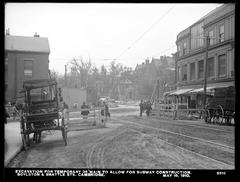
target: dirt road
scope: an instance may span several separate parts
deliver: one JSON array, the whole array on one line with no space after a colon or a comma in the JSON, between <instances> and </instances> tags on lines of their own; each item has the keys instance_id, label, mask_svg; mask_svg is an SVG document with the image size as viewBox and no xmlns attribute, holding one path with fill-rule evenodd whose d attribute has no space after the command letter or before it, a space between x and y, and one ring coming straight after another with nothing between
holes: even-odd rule
<instances>
[{"instance_id":1,"label":"dirt road","mask_svg":"<svg viewBox=\"0 0 240 182\"><path fill-rule=\"evenodd\" d=\"M79 131L70 131L68 134L68 145L65 147L60 131L50 132L45 132L42 143L38 144L32 144L28 151L20 153L9 165L9 167L46 168L104 168L159 169L234 169L234 127L228 127L206 125L203 123L166 121L157 119L141 118L135 115L127 116L128 115L125 111L123 115L112 116L105 127Z\"/></svg>"}]
</instances>

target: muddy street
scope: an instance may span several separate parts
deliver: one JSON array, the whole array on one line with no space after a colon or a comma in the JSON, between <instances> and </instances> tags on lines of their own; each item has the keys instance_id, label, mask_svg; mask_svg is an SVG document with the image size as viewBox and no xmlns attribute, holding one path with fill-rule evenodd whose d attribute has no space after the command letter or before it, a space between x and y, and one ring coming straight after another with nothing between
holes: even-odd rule
<instances>
[{"instance_id":1,"label":"muddy street","mask_svg":"<svg viewBox=\"0 0 240 182\"><path fill-rule=\"evenodd\" d=\"M139 118L137 107L134 110L129 109L129 113L123 111L122 115L118 112L109 119L105 127L100 127L82 130L72 130L68 132L68 145L65 147L60 131L47 131L43 134L43 138L41 144L36 144L32 143L30 148L26 151L21 152L7 167L46 168L109 168L154 169L234 169L234 127L211 126L200 122L169 121L145 117Z\"/></svg>"}]
</instances>

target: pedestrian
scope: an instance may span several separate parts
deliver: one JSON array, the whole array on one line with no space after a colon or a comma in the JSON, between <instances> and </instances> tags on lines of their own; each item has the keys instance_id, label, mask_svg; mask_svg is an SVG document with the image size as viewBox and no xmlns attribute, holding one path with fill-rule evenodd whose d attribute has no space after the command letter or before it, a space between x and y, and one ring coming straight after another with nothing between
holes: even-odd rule
<instances>
[{"instance_id":1,"label":"pedestrian","mask_svg":"<svg viewBox=\"0 0 240 182\"><path fill-rule=\"evenodd\" d=\"M87 106L85 102L84 101L81 107L81 111L82 109L81 114L82 116L83 114L83 119L87 119L88 117L89 112L90 114L89 109L88 104Z\"/></svg>"},{"instance_id":2,"label":"pedestrian","mask_svg":"<svg viewBox=\"0 0 240 182\"><path fill-rule=\"evenodd\" d=\"M144 106L143 100L141 100L139 105L140 107L140 117L141 117L143 112Z\"/></svg>"},{"instance_id":3,"label":"pedestrian","mask_svg":"<svg viewBox=\"0 0 240 182\"><path fill-rule=\"evenodd\" d=\"M151 104L151 102L149 100L146 104L146 111L147 117L149 117L152 109Z\"/></svg>"},{"instance_id":4,"label":"pedestrian","mask_svg":"<svg viewBox=\"0 0 240 182\"><path fill-rule=\"evenodd\" d=\"M63 123L67 126L69 122L69 107L67 103L65 102L63 102L63 113L64 121L65 119L66 123Z\"/></svg>"},{"instance_id":5,"label":"pedestrian","mask_svg":"<svg viewBox=\"0 0 240 182\"><path fill-rule=\"evenodd\" d=\"M105 125L105 123L107 119L107 117L110 117L111 116L109 110L109 108L106 102L105 100L103 103L103 109L101 111L101 115L105 117L101 119L102 124Z\"/></svg>"}]
</instances>

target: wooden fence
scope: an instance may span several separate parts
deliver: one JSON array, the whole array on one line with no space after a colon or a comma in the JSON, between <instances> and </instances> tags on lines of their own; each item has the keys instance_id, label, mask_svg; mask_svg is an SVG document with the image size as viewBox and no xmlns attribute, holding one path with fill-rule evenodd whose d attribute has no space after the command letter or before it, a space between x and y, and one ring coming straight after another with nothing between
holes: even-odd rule
<instances>
[{"instance_id":1,"label":"wooden fence","mask_svg":"<svg viewBox=\"0 0 240 182\"><path fill-rule=\"evenodd\" d=\"M203 118L204 114L204 110L202 109L192 109L188 107L188 103L182 103L180 104L156 104L152 114L163 118L174 119L198 119Z\"/></svg>"}]
</instances>

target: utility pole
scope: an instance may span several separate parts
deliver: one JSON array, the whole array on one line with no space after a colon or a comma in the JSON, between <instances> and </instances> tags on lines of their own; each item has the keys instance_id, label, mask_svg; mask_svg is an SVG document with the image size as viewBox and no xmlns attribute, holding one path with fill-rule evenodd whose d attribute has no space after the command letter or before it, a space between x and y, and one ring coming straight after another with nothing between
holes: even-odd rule
<instances>
[{"instance_id":1,"label":"utility pole","mask_svg":"<svg viewBox=\"0 0 240 182\"><path fill-rule=\"evenodd\" d=\"M67 65L65 65L65 86L67 86Z\"/></svg>"},{"instance_id":2,"label":"utility pole","mask_svg":"<svg viewBox=\"0 0 240 182\"><path fill-rule=\"evenodd\" d=\"M208 35L206 37L206 53L205 57L204 72L204 88L203 103L203 108L205 111L206 107L206 92L207 78L207 67L208 55L208 51L209 41L210 39Z\"/></svg>"}]
</instances>

